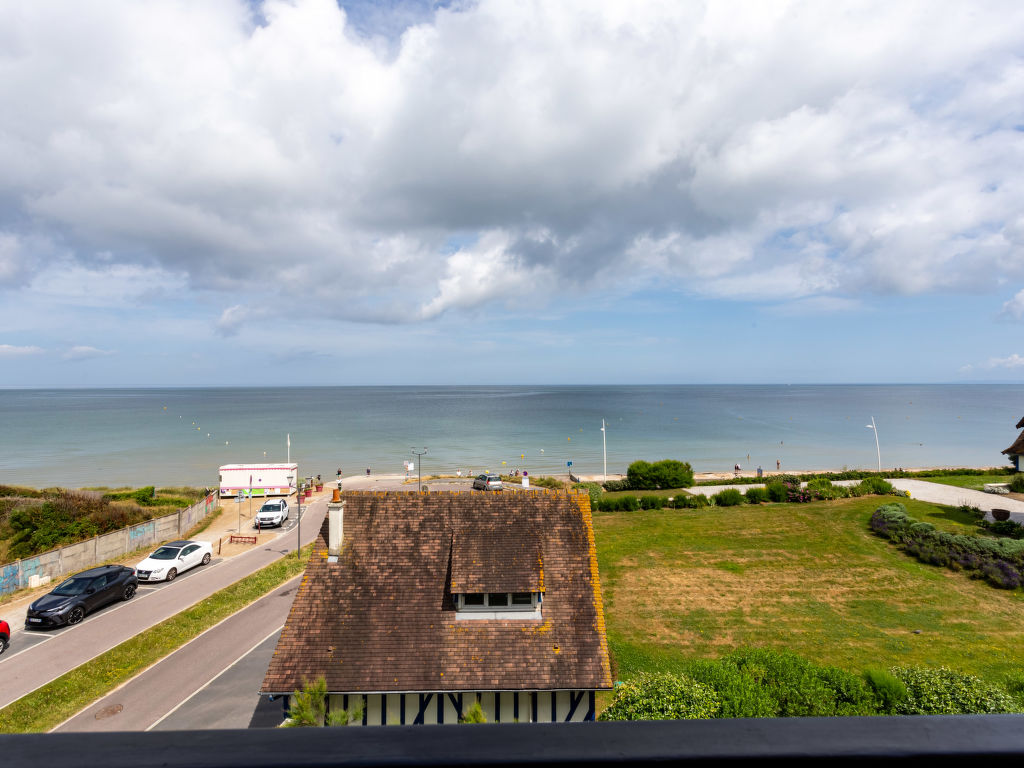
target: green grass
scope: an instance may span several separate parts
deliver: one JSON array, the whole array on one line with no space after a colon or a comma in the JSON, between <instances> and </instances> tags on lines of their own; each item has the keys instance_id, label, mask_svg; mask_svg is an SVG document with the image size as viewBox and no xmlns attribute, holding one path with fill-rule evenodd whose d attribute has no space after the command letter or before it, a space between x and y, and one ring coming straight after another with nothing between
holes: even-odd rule
<instances>
[{"instance_id":1,"label":"green grass","mask_svg":"<svg viewBox=\"0 0 1024 768\"><path fill-rule=\"evenodd\" d=\"M44 732L53 728L225 618L261 597L303 570L312 550L312 544L304 548L302 557L287 556L214 594L188 609L141 633L16 701L0 710L0 733Z\"/></svg>"},{"instance_id":2,"label":"green grass","mask_svg":"<svg viewBox=\"0 0 1024 768\"><path fill-rule=\"evenodd\" d=\"M720 656L742 646L787 648L818 663L831 664L859 673L865 668L898 665L948 666L995 680L1024 666L1024 592L998 590L965 575L921 563L869 531L867 523L873 510L891 498L866 497L828 502L682 510L593 513L609 640L619 680L644 671L681 671L685 659ZM945 530L968 533L978 530L957 510L910 499L904 501L911 515Z\"/></svg>"},{"instance_id":3,"label":"green grass","mask_svg":"<svg viewBox=\"0 0 1024 768\"><path fill-rule=\"evenodd\" d=\"M1013 476L1005 474L990 474L988 475L957 475L921 478L920 479L935 483L968 489L979 490L983 490L984 485L988 483L1008 483Z\"/></svg>"}]
</instances>

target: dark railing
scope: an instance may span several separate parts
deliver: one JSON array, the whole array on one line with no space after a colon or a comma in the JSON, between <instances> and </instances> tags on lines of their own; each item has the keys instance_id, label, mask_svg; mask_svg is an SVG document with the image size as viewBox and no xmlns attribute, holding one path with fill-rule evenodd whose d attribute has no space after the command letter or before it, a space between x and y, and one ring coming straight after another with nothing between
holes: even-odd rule
<instances>
[{"instance_id":1,"label":"dark railing","mask_svg":"<svg viewBox=\"0 0 1024 768\"><path fill-rule=\"evenodd\" d=\"M7 766L57 765L144 768L158 766L189 768L375 766L642 764L674 763L728 765L784 761L779 764L844 763L883 759L907 764L968 766L967 759L1000 760L1024 755L1024 715L989 715L981 716L812 718L597 723L419 726L86 734L0 735L0 757Z\"/></svg>"}]
</instances>

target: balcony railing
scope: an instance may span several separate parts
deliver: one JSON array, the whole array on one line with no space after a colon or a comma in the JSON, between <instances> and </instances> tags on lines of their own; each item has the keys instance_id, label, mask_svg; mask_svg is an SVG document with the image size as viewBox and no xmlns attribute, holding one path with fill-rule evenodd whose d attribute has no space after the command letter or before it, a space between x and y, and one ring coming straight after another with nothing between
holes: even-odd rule
<instances>
[{"instance_id":1,"label":"balcony railing","mask_svg":"<svg viewBox=\"0 0 1024 768\"><path fill-rule=\"evenodd\" d=\"M1024 715L990 715L982 716L809 718L685 721L449 726L398 726L370 728L274 729L176 732L0 735L0 756L6 766L50 765L99 766L104 768L203 767L216 768L290 766L378 766L656 764L675 763L724 765L776 761L811 763L827 760L832 763L884 759L910 764L966 766L969 759L1001 759L1024 756Z\"/></svg>"}]
</instances>

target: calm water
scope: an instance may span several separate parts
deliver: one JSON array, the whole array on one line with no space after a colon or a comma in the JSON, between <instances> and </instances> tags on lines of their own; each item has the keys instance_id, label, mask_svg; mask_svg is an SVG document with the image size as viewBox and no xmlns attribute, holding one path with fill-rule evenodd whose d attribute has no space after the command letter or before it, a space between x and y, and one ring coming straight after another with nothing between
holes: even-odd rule
<instances>
[{"instance_id":1,"label":"calm water","mask_svg":"<svg viewBox=\"0 0 1024 768\"><path fill-rule=\"evenodd\" d=\"M100 390L0 390L0 482L42 486L215 484L220 464L286 459L286 434L291 433L291 455L303 472L333 477L339 465L348 474L365 471L400 472L413 447L429 447L423 471L477 471L524 467L535 473L563 472L569 459L577 473L602 472L601 418L608 422L608 473L622 472L635 458L689 460L697 471L723 471L735 464L796 469L875 467L875 441L866 424L876 417L884 467L942 465L983 466L1004 464L1001 451L1016 439L1014 425L1024 414L1024 385L974 385L612 386L249 388Z\"/></svg>"}]
</instances>

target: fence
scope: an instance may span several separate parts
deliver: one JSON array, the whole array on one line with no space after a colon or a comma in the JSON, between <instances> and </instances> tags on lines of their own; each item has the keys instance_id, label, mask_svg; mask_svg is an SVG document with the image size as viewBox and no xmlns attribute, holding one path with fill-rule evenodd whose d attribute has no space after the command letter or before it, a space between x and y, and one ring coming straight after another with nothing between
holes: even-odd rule
<instances>
[{"instance_id":1,"label":"fence","mask_svg":"<svg viewBox=\"0 0 1024 768\"><path fill-rule=\"evenodd\" d=\"M0 595L9 593L21 588L31 586L46 578L55 580L68 573L73 573L139 549L181 536L207 516L216 506L217 493L211 493L191 506L168 515L95 537L91 539L0 566Z\"/></svg>"}]
</instances>

